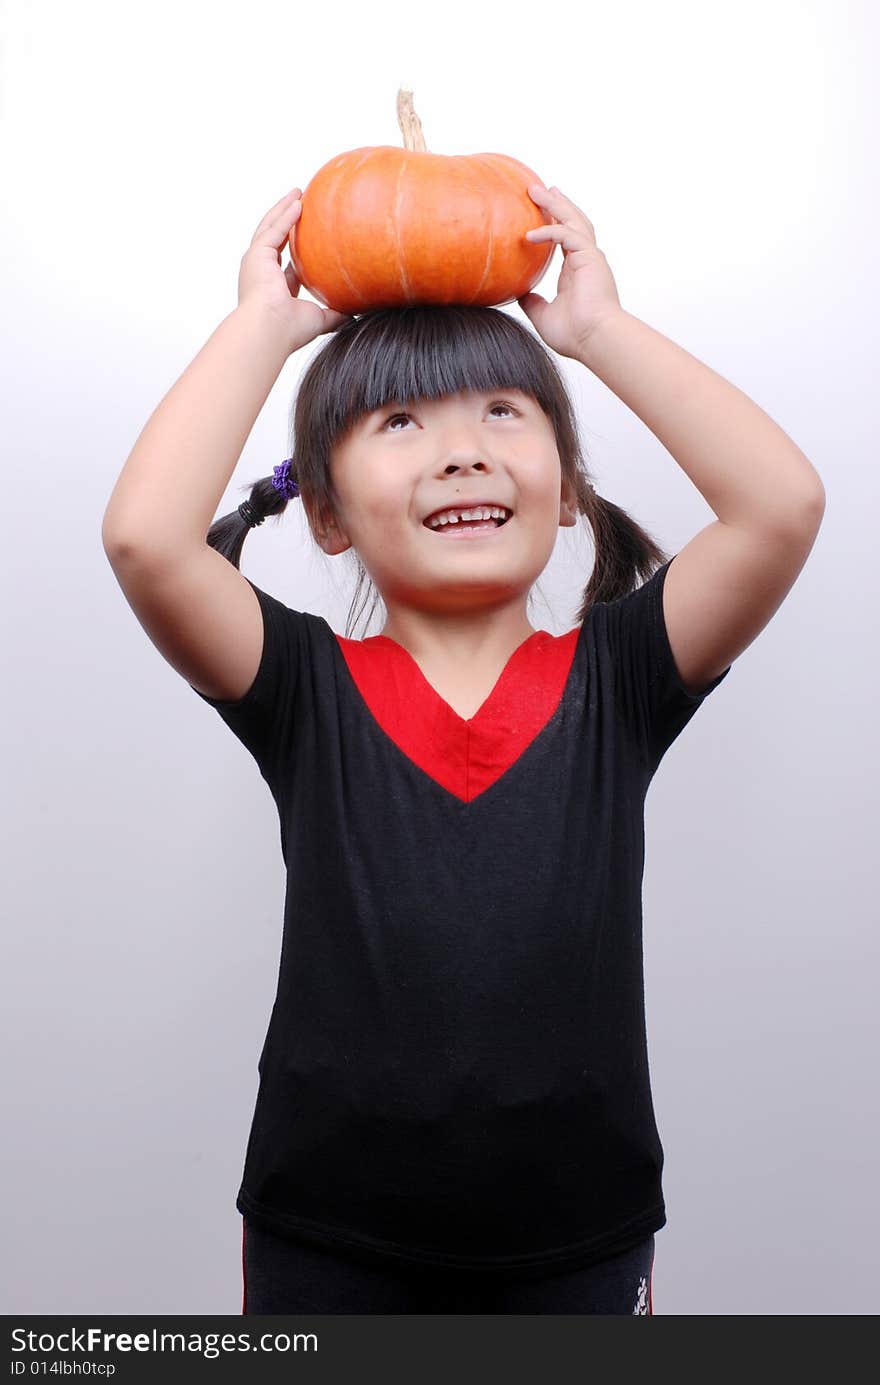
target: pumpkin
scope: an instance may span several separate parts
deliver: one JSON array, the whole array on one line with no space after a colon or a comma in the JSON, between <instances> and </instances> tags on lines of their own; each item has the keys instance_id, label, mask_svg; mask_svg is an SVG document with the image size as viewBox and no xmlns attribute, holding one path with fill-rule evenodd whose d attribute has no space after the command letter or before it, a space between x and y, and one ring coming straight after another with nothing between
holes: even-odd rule
<instances>
[{"instance_id":1,"label":"pumpkin","mask_svg":"<svg viewBox=\"0 0 880 1385\"><path fill-rule=\"evenodd\" d=\"M410 90L399 89L396 110L405 146L360 147L337 155L319 169L303 191L301 212L289 235L290 257L299 280L321 304L350 315L378 308L421 303L499 305L517 300L540 281L551 259L556 243L526 241L526 230L554 221L529 198L528 185L543 182L532 169L509 155L498 153L447 155L428 152Z\"/></svg>"}]
</instances>

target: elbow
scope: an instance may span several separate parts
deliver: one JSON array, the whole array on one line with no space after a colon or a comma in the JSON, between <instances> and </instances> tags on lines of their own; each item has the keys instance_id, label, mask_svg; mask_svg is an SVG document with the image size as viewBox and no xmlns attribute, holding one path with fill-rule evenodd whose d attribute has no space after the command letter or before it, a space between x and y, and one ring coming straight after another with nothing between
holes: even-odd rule
<instances>
[{"instance_id":1,"label":"elbow","mask_svg":"<svg viewBox=\"0 0 880 1385\"><path fill-rule=\"evenodd\" d=\"M805 501L804 514L804 522L808 527L812 526L817 532L821 524L824 516L826 504L826 495L824 486L817 474L815 487Z\"/></svg>"},{"instance_id":2,"label":"elbow","mask_svg":"<svg viewBox=\"0 0 880 1385\"><path fill-rule=\"evenodd\" d=\"M117 531L111 531L104 522L101 532L101 538L104 551L111 564L117 561L132 548L130 541Z\"/></svg>"},{"instance_id":3,"label":"elbow","mask_svg":"<svg viewBox=\"0 0 880 1385\"><path fill-rule=\"evenodd\" d=\"M781 527L784 532L794 537L803 536L816 537L824 516L826 501L825 490L820 478L816 475L815 482L806 488L801 498L791 503Z\"/></svg>"},{"instance_id":4,"label":"elbow","mask_svg":"<svg viewBox=\"0 0 880 1385\"><path fill-rule=\"evenodd\" d=\"M808 520L812 520L817 526L821 524L825 509L826 501L826 494L824 485L818 471L810 463L811 476L804 503Z\"/></svg>"}]
</instances>

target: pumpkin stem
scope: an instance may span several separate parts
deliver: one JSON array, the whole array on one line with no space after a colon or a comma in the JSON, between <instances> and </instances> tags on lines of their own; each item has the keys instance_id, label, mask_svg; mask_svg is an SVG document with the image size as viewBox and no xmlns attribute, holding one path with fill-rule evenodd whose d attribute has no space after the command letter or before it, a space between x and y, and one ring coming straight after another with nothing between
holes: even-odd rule
<instances>
[{"instance_id":1,"label":"pumpkin stem","mask_svg":"<svg viewBox=\"0 0 880 1385\"><path fill-rule=\"evenodd\" d=\"M406 149L422 152L427 152L426 146L420 120L414 110L413 103L413 94L411 90L399 88L397 98L397 116Z\"/></svg>"}]
</instances>

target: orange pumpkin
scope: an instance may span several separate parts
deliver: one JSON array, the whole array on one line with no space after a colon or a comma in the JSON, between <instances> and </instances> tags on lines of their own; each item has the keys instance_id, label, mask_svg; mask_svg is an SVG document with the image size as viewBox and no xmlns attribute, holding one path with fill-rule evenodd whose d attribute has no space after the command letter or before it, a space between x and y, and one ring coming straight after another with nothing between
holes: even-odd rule
<instances>
[{"instance_id":1,"label":"orange pumpkin","mask_svg":"<svg viewBox=\"0 0 880 1385\"><path fill-rule=\"evenodd\" d=\"M298 279L321 304L347 314L415 303L501 305L517 299L539 283L555 250L555 242L532 243L524 238L527 230L554 221L529 198L528 185L543 182L529 167L509 155L495 153L448 155L428 153L409 90L398 91L397 112L405 146L363 147L339 154L319 169L303 191L301 214L289 237L291 259Z\"/></svg>"}]
</instances>

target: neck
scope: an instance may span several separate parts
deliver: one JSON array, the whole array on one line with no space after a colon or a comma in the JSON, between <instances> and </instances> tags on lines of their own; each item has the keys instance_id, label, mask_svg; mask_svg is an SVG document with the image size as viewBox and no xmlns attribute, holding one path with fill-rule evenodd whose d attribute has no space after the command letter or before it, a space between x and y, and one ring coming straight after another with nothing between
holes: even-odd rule
<instances>
[{"instance_id":1,"label":"neck","mask_svg":"<svg viewBox=\"0 0 880 1385\"><path fill-rule=\"evenodd\" d=\"M451 610L418 608L393 604L388 606L388 615L381 634L401 645L417 659L447 656L456 662L477 658L504 659L535 631L527 618L524 599L521 595L515 600L499 606Z\"/></svg>"}]
</instances>

